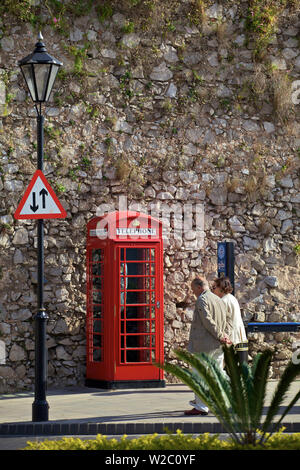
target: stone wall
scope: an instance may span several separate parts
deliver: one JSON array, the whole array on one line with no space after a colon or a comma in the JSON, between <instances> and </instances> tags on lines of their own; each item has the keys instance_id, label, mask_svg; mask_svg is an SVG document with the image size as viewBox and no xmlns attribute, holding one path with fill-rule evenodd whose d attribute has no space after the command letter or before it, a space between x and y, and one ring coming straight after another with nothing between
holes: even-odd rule
<instances>
[{"instance_id":1,"label":"stone wall","mask_svg":"<svg viewBox=\"0 0 300 470\"><path fill-rule=\"evenodd\" d=\"M299 226L300 98L299 3L292 1L278 15L277 25L266 46L258 51L258 36L247 25L251 1L196 2L187 0L166 2L124 2L111 2L112 7L106 15L92 8L86 16L54 17L50 10L41 8L44 41L50 54L65 63L45 112L45 174L68 213L66 220L50 220L45 223L45 304L50 317L48 325L49 387L83 383L85 367L85 224L107 207L118 209L121 195L130 207L147 211L154 203L158 209L173 206L190 211L194 225L181 237L176 237L176 215L172 218L164 252L165 304L165 358L173 359L173 348L186 346L194 303L189 287L191 279L199 273L214 278L217 270L217 241L234 241L236 258L236 294L242 308L245 321L299 321ZM0 391L32 389L34 377L34 341L32 320L36 303L36 224L32 221L15 221L13 214L36 168L36 123L34 107L27 94L16 62L33 50L37 35L31 23L3 13L0 40L0 230L0 340L5 344L6 358L0 365ZM250 341L251 354L270 346L275 351L271 376L278 377L291 355L300 334L252 334ZM197 236L197 212L200 206L204 213L203 240Z\"/></svg>"}]
</instances>

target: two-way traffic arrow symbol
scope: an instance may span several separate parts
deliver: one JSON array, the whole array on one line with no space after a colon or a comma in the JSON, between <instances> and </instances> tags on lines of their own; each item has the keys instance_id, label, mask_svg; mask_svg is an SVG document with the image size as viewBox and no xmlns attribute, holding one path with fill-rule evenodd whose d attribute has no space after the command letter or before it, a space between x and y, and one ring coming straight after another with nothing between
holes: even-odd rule
<instances>
[{"instance_id":1,"label":"two-way traffic arrow symbol","mask_svg":"<svg viewBox=\"0 0 300 470\"><path fill-rule=\"evenodd\" d=\"M36 194L34 191L32 194L32 205L30 205L31 210L34 212L36 212L39 206L36 203Z\"/></svg>"},{"instance_id":2,"label":"two-way traffic arrow symbol","mask_svg":"<svg viewBox=\"0 0 300 470\"><path fill-rule=\"evenodd\" d=\"M67 214L58 199L54 191L41 170L37 170L34 175L14 215L16 219L31 219L65 218Z\"/></svg>"},{"instance_id":3,"label":"two-way traffic arrow symbol","mask_svg":"<svg viewBox=\"0 0 300 470\"><path fill-rule=\"evenodd\" d=\"M39 194L42 195L42 206L44 210L46 207L46 196L48 196L48 193L46 189L44 187L40 192Z\"/></svg>"},{"instance_id":4,"label":"two-way traffic arrow symbol","mask_svg":"<svg viewBox=\"0 0 300 470\"><path fill-rule=\"evenodd\" d=\"M39 195L42 195L42 206L44 210L46 207L46 197L48 194L47 190L44 187L39 193ZM39 207L40 206L36 204L36 192L32 192L32 205L30 205L31 210L34 212L36 212Z\"/></svg>"}]
</instances>

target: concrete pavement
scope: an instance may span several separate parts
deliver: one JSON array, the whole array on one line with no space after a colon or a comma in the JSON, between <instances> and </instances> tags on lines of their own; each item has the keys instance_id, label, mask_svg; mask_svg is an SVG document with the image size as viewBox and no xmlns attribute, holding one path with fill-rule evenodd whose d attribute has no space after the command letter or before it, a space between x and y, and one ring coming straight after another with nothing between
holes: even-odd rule
<instances>
[{"instance_id":1,"label":"concrete pavement","mask_svg":"<svg viewBox=\"0 0 300 470\"><path fill-rule=\"evenodd\" d=\"M7 394L0 396L0 437L17 436L52 436L83 435L94 436L98 434L111 435L139 435L151 433L164 433L166 428L174 432L179 429L186 433L197 434L206 432L221 433L225 430L215 417L210 413L206 416L184 416L183 411L190 408L189 401L193 398L193 394L187 386L180 384L170 384L163 388L114 390L80 387L57 390L49 390L47 394L47 400L49 404L49 422L32 422L31 410L34 397L32 392L13 394ZM298 401L283 420L283 424L286 428L286 432L300 432L300 401ZM281 412L291 399L300 388L300 380L294 382L280 410ZM268 384L266 406L268 405L277 382L271 379Z\"/></svg>"}]
</instances>

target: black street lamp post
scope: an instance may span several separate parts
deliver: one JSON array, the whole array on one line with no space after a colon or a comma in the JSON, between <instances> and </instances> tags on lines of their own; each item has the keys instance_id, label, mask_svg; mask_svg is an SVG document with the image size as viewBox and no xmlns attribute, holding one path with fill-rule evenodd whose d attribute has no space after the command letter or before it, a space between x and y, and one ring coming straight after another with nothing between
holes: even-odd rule
<instances>
[{"instance_id":1,"label":"black street lamp post","mask_svg":"<svg viewBox=\"0 0 300 470\"><path fill-rule=\"evenodd\" d=\"M40 33L35 48L34 52L18 62L37 112L37 169L43 171L43 163L44 157L43 153L44 141L44 118L42 114L42 103L48 101L58 70L62 63L50 56L46 50L41 33ZM35 320L35 399L32 405L32 421L36 422L41 421L48 421L48 413L49 407L46 397L47 374L46 328L48 316L44 307L44 221L42 218L37 220L38 224L37 228L38 246L38 268L37 312L34 318Z\"/></svg>"}]
</instances>

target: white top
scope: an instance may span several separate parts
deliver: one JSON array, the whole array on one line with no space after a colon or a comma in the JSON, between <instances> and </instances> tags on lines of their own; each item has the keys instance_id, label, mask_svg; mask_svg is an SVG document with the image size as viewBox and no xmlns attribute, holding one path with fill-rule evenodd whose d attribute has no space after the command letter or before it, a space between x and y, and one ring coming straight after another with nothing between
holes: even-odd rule
<instances>
[{"instance_id":1,"label":"white top","mask_svg":"<svg viewBox=\"0 0 300 470\"><path fill-rule=\"evenodd\" d=\"M225 303L230 311L233 325L232 337L230 338L234 345L239 344L237 343L247 342L247 337L241 315L239 304L236 298L232 294L228 293L223 296L222 299Z\"/></svg>"}]
</instances>

